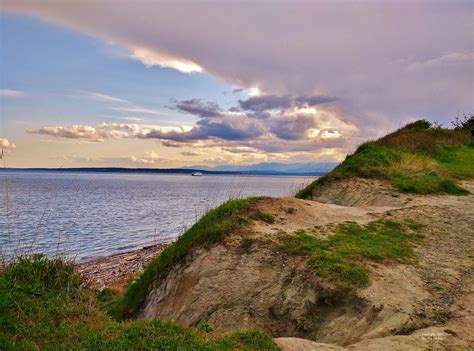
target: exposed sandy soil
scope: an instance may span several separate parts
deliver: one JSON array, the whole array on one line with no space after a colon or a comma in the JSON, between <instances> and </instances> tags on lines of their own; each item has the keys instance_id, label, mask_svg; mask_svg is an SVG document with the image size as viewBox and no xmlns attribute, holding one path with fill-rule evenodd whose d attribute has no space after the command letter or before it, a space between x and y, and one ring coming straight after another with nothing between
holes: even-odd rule
<instances>
[{"instance_id":1,"label":"exposed sandy soil","mask_svg":"<svg viewBox=\"0 0 474 351\"><path fill-rule=\"evenodd\" d=\"M196 248L189 253L185 262L174 267L166 277L156 280L141 315L145 318L171 319L191 326L205 320L220 331L246 327L262 327L276 337L297 337L317 341L318 345L311 344L314 350L346 348L356 350L415 349L474 349L474 340L471 332L474 328L473 309L474 195L462 196L410 196L398 194L384 182L352 179L327 185L323 195L316 194L315 199L325 202L292 199L266 199L258 203L259 209L274 216L275 224L254 221L244 230L232 234L222 243L208 249ZM305 258L285 255L278 247L278 236L301 229L310 230L316 226L322 226L324 235L329 235L337 224L346 221L365 223L381 217L402 220L411 219L426 226L420 231L426 238L415 250L418 258L416 263L409 265L394 263L369 263L371 273L369 285L352 296L308 271ZM275 339L287 350L309 350L310 341L290 339ZM253 239L251 247L242 246L243 238ZM474 181L462 184L474 193Z\"/></svg>"},{"instance_id":2,"label":"exposed sandy soil","mask_svg":"<svg viewBox=\"0 0 474 351\"><path fill-rule=\"evenodd\" d=\"M397 191L386 181L374 179L365 179L353 177L349 179L333 179L314 188L311 200L320 202L345 206L401 206L406 204L410 201L408 196L401 194Z\"/></svg>"}]
</instances>

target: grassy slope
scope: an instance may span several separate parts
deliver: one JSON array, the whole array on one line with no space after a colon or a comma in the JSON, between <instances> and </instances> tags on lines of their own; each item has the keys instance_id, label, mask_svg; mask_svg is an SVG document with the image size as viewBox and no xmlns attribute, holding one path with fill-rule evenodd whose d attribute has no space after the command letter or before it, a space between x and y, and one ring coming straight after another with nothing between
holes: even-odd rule
<instances>
[{"instance_id":1,"label":"grassy slope","mask_svg":"<svg viewBox=\"0 0 474 351\"><path fill-rule=\"evenodd\" d=\"M395 260L401 262L408 262L416 256L411 246L424 237L417 232L422 226L413 222L401 223L389 220L376 220L364 226L353 223L339 224L334 234L325 239L300 230L294 235L287 235L282 238L282 249L291 254L309 257L309 267L319 276L328 279L339 287L353 290L366 285L368 281L368 269L363 265L364 260L380 262L388 260Z\"/></svg>"},{"instance_id":2,"label":"grassy slope","mask_svg":"<svg viewBox=\"0 0 474 351\"><path fill-rule=\"evenodd\" d=\"M212 210L207 213L203 217L172 244L165 249L162 254L150 263L145 270L129 287L125 294L118 302L114 309L113 314L119 317L127 317L133 315L143 304L149 292L152 283L158 274L165 274L169 268L184 258L191 248L201 245L209 245L222 239L225 235L242 227L247 223L249 218L259 214L258 212L252 214L251 204L259 198L243 199L231 200Z\"/></svg>"},{"instance_id":3,"label":"grassy slope","mask_svg":"<svg viewBox=\"0 0 474 351\"><path fill-rule=\"evenodd\" d=\"M453 130L441 128L433 128L428 121L420 120L404 127L376 141L366 143L360 146L354 154L347 156L345 160L331 172L317 180L295 195L299 198L310 198L315 187L332 179L339 179L355 176L365 178L377 178L389 180L392 185L402 192L422 194L439 193L445 193L457 195L467 194L467 191L457 185L457 180L474 178L474 147L470 146L470 133L466 130Z\"/></svg>"},{"instance_id":4,"label":"grassy slope","mask_svg":"<svg viewBox=\"0 0 474 351\"><path fill-rule=\"evenodd\" d=\"M168 350L277 350L271 338L262 332L254 330L238 332L215 338L199 330L159 321L147 321L143 320L119 322L112 319L105 313L99 302L91 292L80 287L80 280L74 271L73 265L60 260L50 260L38 255L29 259L22 259L4 268L0 275L0 350Z\"/></svg>"}]
</instances>

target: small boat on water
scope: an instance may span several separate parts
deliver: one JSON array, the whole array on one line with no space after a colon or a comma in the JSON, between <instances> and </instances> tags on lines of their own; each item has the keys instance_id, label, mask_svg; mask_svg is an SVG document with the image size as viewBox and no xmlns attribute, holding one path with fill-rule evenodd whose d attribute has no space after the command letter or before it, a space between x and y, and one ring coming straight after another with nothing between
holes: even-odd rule
<instances>
[{"instance_id":1,"label":"small boat on water","mask_svg":"<svg viewBox=\"0 0 474 351\"><path fill-rule=\"evenodd\" d=\"M193 176L202 176L202 172L194 172L190 174Z\"/></svg>"}]
</instances>

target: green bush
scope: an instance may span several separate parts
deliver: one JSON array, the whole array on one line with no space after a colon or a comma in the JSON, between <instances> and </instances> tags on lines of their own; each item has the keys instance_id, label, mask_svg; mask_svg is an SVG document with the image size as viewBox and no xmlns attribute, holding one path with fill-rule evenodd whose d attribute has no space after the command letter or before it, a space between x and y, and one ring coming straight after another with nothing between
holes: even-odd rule
<instances>
[{"instance_id":1,"label":"green bush","mask_svg":"<svg viewBox=\"0 0 474 351\"><path fill-rule=\"evenodd\" d=\"M410 123L405 126L406 129L411 130L424 130L428 129L432 127L432 123L426 120L427 119L422 119L414 122Z\"/></svg>"},{"instance_id":2,"label":"green bush","mask_svg":"<svg viewBox=\"0 0 474 351\"><path fill-rule=\"evenodd\" d=\"M464 130L469 131L474 130L474 114L472 113L468 115L464 114L463 117L456 117L455 120L451 122L454 127L455 130Z\"/></svg>"}]
</instances>

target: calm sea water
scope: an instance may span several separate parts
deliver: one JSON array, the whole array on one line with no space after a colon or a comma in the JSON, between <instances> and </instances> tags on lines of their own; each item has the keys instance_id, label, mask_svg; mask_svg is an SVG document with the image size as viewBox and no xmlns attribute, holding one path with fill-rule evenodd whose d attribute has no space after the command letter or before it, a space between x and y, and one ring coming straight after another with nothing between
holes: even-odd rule
<instances>
[{"instance_id":1,"label":"calm sea water","mask_svg":"<svg viewBox=\"0 0 474 351\"><path fill-rule=\"evenodd\" d=\"M7 256L22 252L43 252L49 255L65 253L81 261L135 249L151 244L173 241L205 212L230 198L257 195L288 196L315 178L271 176L222 176L206 175L194 178L189 175L134 174L23 172L0 173L0 253Z\"/></svg>"}]
</instances>

